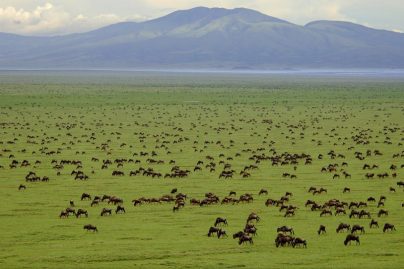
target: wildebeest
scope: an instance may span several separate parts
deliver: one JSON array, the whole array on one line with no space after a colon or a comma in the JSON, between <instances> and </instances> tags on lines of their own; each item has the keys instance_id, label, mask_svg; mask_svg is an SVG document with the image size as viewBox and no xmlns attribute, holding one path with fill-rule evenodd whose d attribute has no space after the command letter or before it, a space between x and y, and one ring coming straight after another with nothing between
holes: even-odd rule
<instances>
[{"instance_id":1,"label":"wildebeest","mask_svg":"<svg viewBox=\"0 0 404 269\"><path fill-rule=\"evenodd\" d=\"M25 190L26 188L26 186L22 184L20 184L18 188L18 190Z\"/></svg>"},{"instance_id":2,"label":"wildebeest","mask_svg":"<svg viewBox=\"0 0 404 269\"><path fill-rule=\"evenodd\" d=\"M67 212L63 210L63 212L62 210L59 216L59 218L67 218L69 215Z\"/></svg>"},{"instance_id":3,"label":"wildebeest","mask_svg":"<svg viewBox=\"0 0 404 269\"><path fill-rule=\"evenodd\" d=\"M103 208L100 214L100 216L111 215L112 214L112 210L111 209Z\"/></svg>"},{"instance_id":4,"label":"wildebeest","mask_svg":"<svg viewBox=\"0 0 404 269\"><path fill-rule=\"evenodd\" d=\"M369 226L370 228L374 228L372 227L374 226L378 228L379 226L377 221L373 219L372 219Z\"/></svg>"},{"instance_id":5,"label":"wildebeest","mask_svg":"<svg viewBox=\"0 0 404 269\"><path fill-rule=\"evenodd\" d=\"M352 234L348 234L346 237L345 242L344 240L344 245L346 246L352 242L350 241L354 241L358 244L360 244L359 236L354 235Z\"/></svg>"},{"instance_id":6,"label":"wildebeest","mask_svg":"<svg viewBox=\"0 0 404 269\"><path fill-rule=\"evenodd\" d=\"M350 231L350 225L348 224L340 223L337 228L336 231L338 233L344 230Z\"/></svg>"},{"instance_id":7,"label":"wildebeest","mask_svg":"<svg viewBox=\"0 0 404 269\"><path fill-rule=\"evenodd\" d=\"M84 216L88 217L88 213L87 210L82 209L78 209L76 213L76 218L80 217L82 215L86 215Z\"/></svg>"},{"instance_id":8,"label":"wildebeest","mask_svg":"<svg viewBox=\"0 0 404 269\"><path fill-rule=\"evenodd\" d=\"M246 234L250 235L250 234L255 236L256 234L257 236L257 228L253 226L254 227L245 227L244 232Z\"/></svg>"},{"instance_id":9,"label":"wildebeest","mask_svg":"<svg viewBox=\"0 0 404 269\"><path fill-rule=\"evenodd\" d=\"M73 214L71 215L76 215L76 211L74 209L70 208L66 208L65 210L68 215Z\"/></svg>"},{"instance_id":10,"label":"wildebeest","mask_svg":"<svg viewBox=\"0 0 404 269\"><path fill-rule=\"evenodd\" d=\"M292 246L294 247L298 246L302 246L306 248L307 248L307 241L303 239L296 237L298 238L294 238L292 242Z\"/></svg>"},{"instance_id":11,"label":"wildebeest","mask_svg":"<svg viewBox=\"0 0 404 269\"><path fill-rule=\"evenodd\" d=\"M220 228L217 232L217 236L219 240L221 237L227 236L226 237L228 236L225 230L221 229Z\"/></svg>"},{"instance_id":12,"label":"wildebeest","mask_svg":"<svg viewBox=\"0 0 404 269\"><path fill-rule=\"evenodd\" d=\"M331 210L325 209L324 208L320 214L320 217L328 215L332 215L332 214Z\"/></svg>"},{"instance_id":13,"label":"wildebeest","mask_svg":"<svg viewBox=\"0 0 404 269\"><path fill-rule=\"evenodd\" d=\"M378 213L378 217L384 216L388 216L388 211L383 209L380 209Z\"/></svg>"},{"instance_id":14,"label":"wildebeest","mask_svg":"<svg viewBox=\"0 0 404 269\"><path fill-rule=\"evenodd\" d=\"M221 228L214 227L210 227L207 235L209 237L211 237L212 234L217 233L220 229Z\"/></svg>"},{"instance_id":15,"label":"wildebeest","mask_svg":"<svg viewBox=\"0 0 404 269\"><path fill-rule=\"evenodd\" d=\"M226 225L228 224L226 219L224 218L219 217L217 218L216 219L214 225L215 227L219 225L220 224Z\"/></svg>"},{"instance_id":16,"label":"wildebeest","mask_svg":"<svg viewBox=\"0 0 404 269\"><path fill-rule=\"evenodd\" d=\"M89 224L85 225L84 224L83 229L84 229L88 231L91 231L98 232L98 230L96 226Z\"/></svg>"},{"instance_id":17,"label":"wildebeest","mask_svg":"<svg viewBox=\"0 0 404 269\"><path fill-rule=\"evenodd\" d=\"M119 205L118 205L115 211L117 213L115 214L122 213L126 213L125 208L123 206Z\"/></svg>"},{"instance_id":18,"label":"wildebeest","mask_svg":"<svg viewBox=\"0 0 404 269\"><path fill-rule=\"evenodd\" d=\"M265 189L261 189L259 192L259 195L267 195L268 193L269 192Z\"/></svg>"},{"instance_id":19,"label":"wildebeest","mask_svg":"<svg viewBox=\"0 0 404 269\"><path fill-rule=\"evenodd\" d=\"M293 237L289 235L285 235L281 233L279 233L276 238L275 241L275 243L276 247L283 246L281 247L288 245L292 245L293 243L294 237Z\"/></svg>"},{"instance_id":20,"label":"wildebeest","mask_svg":"<svg viewBox=\"0 0 404 269\"><path fill-rule=\"evenodd\" d=\"M392 224L386 223L383 228L383 232L396 230L395 226Z\"/></svg>"},{"instance_id":21,"label":"wildebeest","mask_svg":"<svg viewBox=\"0 0 404 269\"><path fill-rule=\"evenodd\" d=\"M320 226L317 232L318 234L319 235L323 233L326 233L326 227L324 225L320 225Z\"/></svg>"},{"instance_id":22,"label":"wildebeest","mask_svg":"<svg viewBox=\"0 0 404 269\"><path fill-rule=\"evenodd\" d=\"M282 227L278 227L277 230L278 234L279 232L286 233L294 234L294 229L292 227L284 226L280 226Z\"/></svg>"},{"instance_id":23,"label":"wildebeest","mask_svg":"<svg viewBox=\"0 0 404 269\"><path fill-rule=\"evenodd\" d=\"M240 245L248 242L248 243L253 244L253 240L251 236L244 234L239 237L239 240L238 244Z\"/></svg>"},{"instance_id":24,"label":"wildebeest","mask_svg":"<svg viewBox=\"0 0 404 269\"><path fill-rule=\"evenodd\" d=\"M258 222L260 221L260 217L255 213L250 213L250 214L247 219L247 222L249 222L253 220L256 220Z\"/></svg>"},{"instance_id":25,"label":"wildebeest","mask_svg":"<svg viewBox=\"0 0 404 269\"><path fill-rule=\"evenodd\" d=\"M352 234L356 232L356 231L360 231L361 233L365 233L365 230L363 226L357 225L353 225L351 231Z\"/></svg>"},{"instance_id":26,"label":"wildebeest","mask_svg":"<svg viewBox=\"0 0 404 269\"><path fill-rule=\"evenodd\" d=\"M81 196L81 200L91 200L91 195L87 193L83 193Z\"/></svg>"}]
</instances>

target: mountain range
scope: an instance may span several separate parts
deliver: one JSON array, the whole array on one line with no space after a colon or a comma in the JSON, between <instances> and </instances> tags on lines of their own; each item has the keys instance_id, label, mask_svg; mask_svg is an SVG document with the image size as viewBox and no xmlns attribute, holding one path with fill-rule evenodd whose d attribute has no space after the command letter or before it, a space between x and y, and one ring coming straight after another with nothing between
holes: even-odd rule
<instances>
[{"instance_id":1,"label":"mountain range","mask_svg":"<svg viewBox=\"0 0 404 269\"><path fill-rule=\"evenodd\" d=\"M231 9L198 7L188 10L180 10L159 18L143 22L126 22L110 25L90 32L48 37L24 36L5 33L0 33L0 69L83 68L177 68L248 69L329 68L404 68L404 34L385 30L379 30L348 22L336 21L315 21L301 26L248 9L242 8Z\"/></svg>"}]
</instances>

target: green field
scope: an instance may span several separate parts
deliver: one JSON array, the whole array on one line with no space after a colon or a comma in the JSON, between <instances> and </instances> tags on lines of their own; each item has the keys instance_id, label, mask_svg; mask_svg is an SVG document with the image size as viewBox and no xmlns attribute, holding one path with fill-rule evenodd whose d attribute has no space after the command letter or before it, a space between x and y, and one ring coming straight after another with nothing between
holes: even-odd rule
<instances>
[{"instance_id":1,"label":"green field","mask_svg":"<svg viewBox=\"0 0 404 269\"><path fill-rule=\"evenodd\" d=\"M0 268L402 268L404 260L404 188L396 185L403 180L404 134L404 80L397 78L320 77L260 75L145 73L124 74L110 73L53 73L49 74L0 72L0 197ZM331 216L320 217L320 211L312 211L304 205L309 198L321 204L334 198L347 203L365 201L369 206L359 209L369 211L380 227L369 229L370 218L349 218L350 210L346 207L347 215ZM83 192L100 196L106 194L122 198L126 213L100 217L101 208L116 209L105 201L94 207L79 198ZM221 200L234 190L238 196L250 192L255 200L251 203L199 205L190 205L190 199L204 199L205 193L212 192ZM174 187L188 196L184 207L173 213L174 203L145 203L136 207L130 202L141 197L156 198L169 194ZM283 225L294 227L295 236L307 239L307 248L275 247L276 229ZM247 217L253 211L262 218L256 225L259 234L253 238L254 244L239 245L232 235L244 228ZM359 234L361 244L343 245L347 232L335 233L340 222L365 226L365 234ZM287 217L275 206L266 207L264 203L269 198L279 200L286 192L292 192L293 196L284 204L297 206L295 216ZM222 226L229 236L223 239L209 238L207 233L217 217L227 218L228 226ZM79 207L88 211L88 218L59 218L60 212L69 206L70 199L74 201L76 211ZM296 164L273 165L269 157L280 156L282 161L287 153L307 156L298 159ZM163 178L175 165L184 170L190 170L189 176L182 178ZM128 175L141 167L163 174L161 178L139 175ZM31 170L39 177L48 176L50 182L26 182L25 177ZM218 178L227 163L234 172L232 179ZM247 171L252 175L244 179L239 172L248 165L257 165L258 169ZM316 195L307 192L310 186L327 188L327 193ZM69 164L54 168L62 160L81 161L82 168ZM74 180L73 170L82 170L89 180ZM384 223L395 224L396 231L383 233ZM85 224L97 225L98 233L82 230ZM320 172L330 164L338 164L336 172ZM328 230L324 236L316 234L321 223ZM376 207L381 195L387 196L384 207ZM364 164L378 165L374 170L362 170ZM198 161L203 161L202 171L193 171ZM388 216L376 216L381 208L388 210ZM105 169L100 169L104 159L113 162ZM205 165L215 162L216 170L211 172ZM150 164L147 159L162 160L162 164ZM125 176L112 176L112 171L123 171ZM282 177L284 172L296 175L295 179ZM268 189L268 195L257 195L261 188ZM366 179L365 173L375 173L374 179ZM377 178L379 173L388 173L389 177ZM116 159L127 159L118 167ZM20 184L25 184L26 190L17 190ZM344 187L350 187L350 193L342 193ZM343 171L348 172L352 178L344 178ZM309 155L313 164L304 164ZM29 162L28 166L20 167L24 160ZM14 169L9 166L14 161L18 161ZM340 179L333 179L333 174L340 174ZM366 202L372 195L376 202ZM392 164L397 166L396 170L389 169ZM258 163L257 156L264 157Z\"/></svg>"}]
</instances>

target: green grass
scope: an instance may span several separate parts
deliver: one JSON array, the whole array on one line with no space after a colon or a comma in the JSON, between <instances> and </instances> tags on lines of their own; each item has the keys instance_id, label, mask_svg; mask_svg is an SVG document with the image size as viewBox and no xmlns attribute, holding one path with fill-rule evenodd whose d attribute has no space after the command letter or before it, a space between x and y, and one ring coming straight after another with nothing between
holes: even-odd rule
<instances>
[{"instance_id":1,"label":"green grass","mask_svg":"<svg viewBox=\"0 0 404 269\"><path fill-rule=\"evenodd\" d=\"M403 191L395 183L403 178L402 157L392 159L392 155L403 151L404 82L397 79L320 78L264 76L209 75L137 74L133 76L110 74L84 76L59 74L51 76L1 74L0 88L0 166L0 196L2 200L0 211L0 268L292 268L401 268L404 261ZM369 229L369 219L351 219L347 216L321 217L303 206L307 199L323 202L335 198L345 201L365 201L370 195L378 199L381 194L387 196L385 208L390 212L388 217L377 218L378 209L374 203L366 208L379 223L380 229ZM209 191L223 198L233 189L239 195L246 192L254 194L254 202L249 204L200 206L187 205L177 213L172 212L173 204L132 206L130 200L141 197L161 197L175 187L192 198L200 199ZM243 167L255 163L248 159L255 153L243 151L249 148L257 154L271 155L271 147L277 151L312 155L313 165L306 165L300 161L295 172L292 165L272 166L269 161L262 161L249 179L242 179L238 174ZM192 170L198 160L206 161L207 154L213 156L217 165L217 171L211 174L206 168L183 179L154 179L143 176L129 177L129 171L148 166L164 174L170 171L169 161L174 159L181 168ZM102 207L116 208L105 203L92 208L89 201L79 201L83 191L95 195L110 194L123 198L127 214L99 217ZM241 230L250 212L257 212L263 219L257 224L258 232L253 245L240 246L230 235ZM292 226L298 236L307 240L308 248L275 248L276 228L282 225ZM335 229L340 222L364 225L367 233L360 235L361 245L343 246L346 233L336 234ZM279 199L287 191L294 192L290 203L299 207L294 217L287 218L275 207L265 207L264 203L267 198ZM75 181L69 173L77 167L66 164L58 177L50 162L54 160L82 160L84 172L90 176L89 181ZM389 172L390 164L398 165L397 178L365 180L362 168L364 163L380 165L373 173ZM344 161L349 163L346 169L353 178L332 180L332 174L319 172L322 166ZM227 218L229 225L224 227L230 237L220 240L206 236L208 230L218 216ZM58 219L59 212L67 207L69 200L74 200L77 208L88 209L89 218ZM119 169L114 165L101 171L101 159L138 158L142 164L127 163ZM220 160L230 163L237 172L232 180L217 179L221 169ZM50 182L26 183L24 177L31 170L42 176L50 176ZM142 151L158 153L153 159L164 160L165 164L148 165L145 160L151 156L132 156ZM362 161L354 158L354 151L361 151L365 156L368 149L381 151L384 155L367 157ZM10 169L11 153L20 162L26 158L32 166ZM365 130L370 144L356 144L352 137ZM311 186L327 188L329 192L315 197L306 191ZM387 222L395 224L397 231L384 234L381 227ZM84 232L83 225L90 223L98 227L99 233ZM318 236L316 232L320 224L327 226L327 235ZM330 159L327 153L332 150L347 157ZM123 177L111 177L112 170L121 170L127 174ZM298 179L284 179L281 175L285 172L296 174ZM269 196L257 196L261 187L269 190ZM60 154L48 155L41 153L41 147L47 152L60 150ZM108 142L110 154L98 148ZM17 191L18 184L26 184L27 190ZM343 187L351 187L351 193L342 194ZM396 187L397 193L389 193L389 187ZM100 162L91 161L92 157L100 158ZM317 157L319 153L325 156L321 161ZM35 160L43 162L34 168ZM272 120L272 124L262 123L268 119ZM166 141L167 149L160 147Z\"/></svg>"}]
</instances>

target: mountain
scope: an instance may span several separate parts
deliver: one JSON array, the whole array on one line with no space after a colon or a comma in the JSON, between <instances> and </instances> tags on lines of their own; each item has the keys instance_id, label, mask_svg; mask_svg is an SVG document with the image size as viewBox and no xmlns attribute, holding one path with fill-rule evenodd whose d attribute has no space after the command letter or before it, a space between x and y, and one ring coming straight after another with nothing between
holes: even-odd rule
<instances>
[{"instance_id":1,"label":"mountain","mask_svg":"<svg viewBox=\"0 0 404 269\"><path fill-rule=\"evenodd\" d=\"M119 23L85 33L50 37L31 37L0 33L0 69L13 68L181 68L256 69L313 68L404 68L404 34L382 30L378 30L347 22L329 21L315 21L302 26L269 16L253 10L241 8L231 9L198 7L189 10L177 11L160 18L139 23L133 22Z\"/></svg>"}]
</instances>

